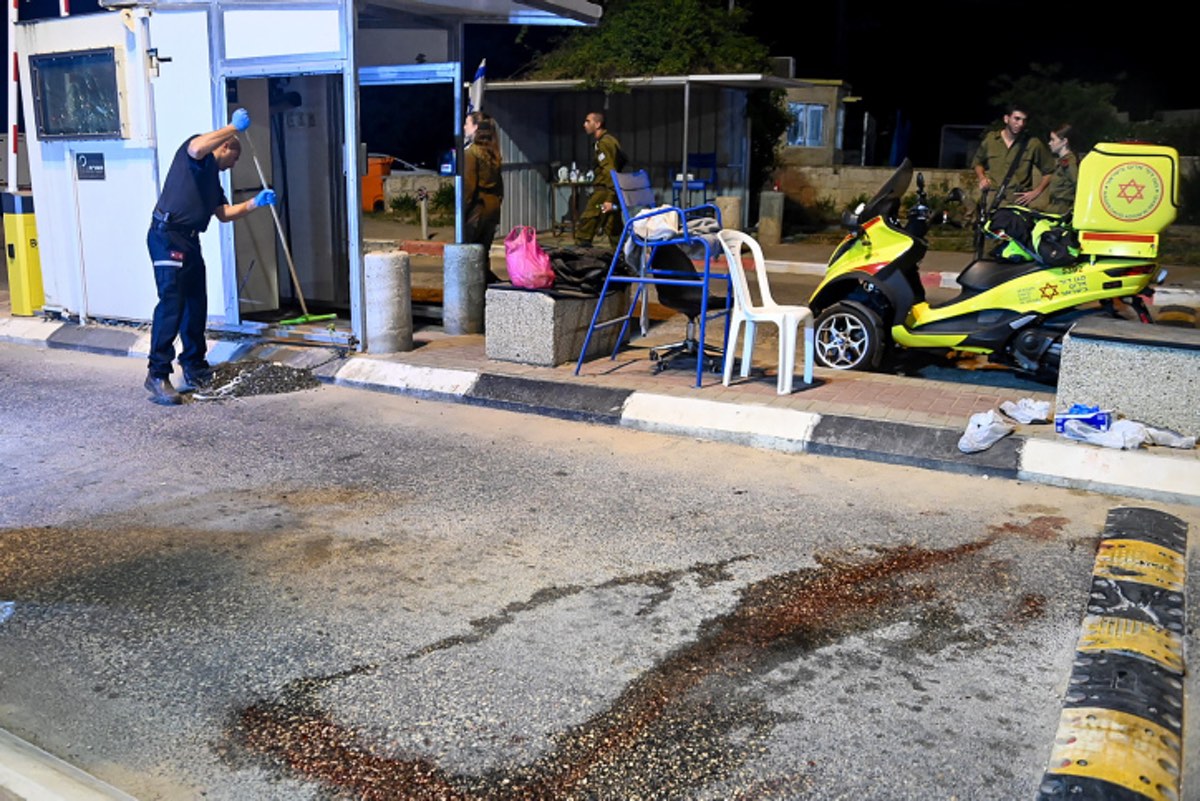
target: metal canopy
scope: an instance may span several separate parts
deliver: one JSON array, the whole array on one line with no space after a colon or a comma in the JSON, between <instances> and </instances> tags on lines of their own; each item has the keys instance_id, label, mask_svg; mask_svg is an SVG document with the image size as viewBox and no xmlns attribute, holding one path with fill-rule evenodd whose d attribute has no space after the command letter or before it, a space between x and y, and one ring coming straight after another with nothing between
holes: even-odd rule
<instances>
[{"instance_id":1,"label":"metal canopy","mask_svg":"<svg viewBox=\"0 0 1200 801\"><path fill-rule=\"evenodd\" d=\"M391 11L439 19L451 19L463 22L486 22L537 25L593 25L599 22L603 11L600 6L584 0L479 0L359 0L360 11L368 15L386 17Z\"/></svg>"},{"instance_id":2,"label":"metal canopy","mask_svg":"<svg viewBox=\"0 0 1200 801\"><path fill-rule=\"evenodd\" d=\"M815 85L805 81L766 74L695 74L676 76L646 76L614 79L619 83L635 88L666 89L681 88L691 85L700 84L743 89L780 89L807 88ZM488 91L513 90L533 90L538 91L561 90L574 90L584 88L586 84L584 80L565 79L552 80L488 81Z\"/></svg>"}]
</instances>

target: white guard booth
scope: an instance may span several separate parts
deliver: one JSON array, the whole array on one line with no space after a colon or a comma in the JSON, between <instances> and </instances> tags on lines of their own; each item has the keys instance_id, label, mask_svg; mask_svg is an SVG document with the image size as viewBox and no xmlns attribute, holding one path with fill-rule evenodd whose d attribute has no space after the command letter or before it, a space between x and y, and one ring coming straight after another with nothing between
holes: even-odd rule
<instances>
[{"instance_id":1,"label":"white guard booth","mask_svg":"<svg viewBox=\"0 0 1200 801\"><path fill-rule=\"evenodd\" d=\"M47 311L78 320L148 321L157 298L145 242L150 216L174 153L189 136L222 126L236 107L246 107L252 118L238 165L222 175L228 199L235 204L258 193L264 181L279 192L283 249L271 213L259 212L228 225L213 220L201 238L207 270L209 328L254 334L272 326L268 313L295 299L286 257L290 253L308 306L340 311L336 325L290 335L365 349L360 180L368 161L359 135L359 86L441 83L454 95L453 109L463 109L462 34L466 23L580 25L598 21L600 7L582 0L463 0L275 0L132 0L103 13L18 23L14 35ZM458 133L461 110L428 123Z\"/></svg>"}]
</instances>

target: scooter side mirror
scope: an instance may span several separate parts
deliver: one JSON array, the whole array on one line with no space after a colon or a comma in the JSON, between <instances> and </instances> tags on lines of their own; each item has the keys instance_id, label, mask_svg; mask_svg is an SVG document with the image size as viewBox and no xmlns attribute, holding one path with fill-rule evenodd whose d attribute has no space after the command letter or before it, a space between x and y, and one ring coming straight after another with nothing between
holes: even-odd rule
<instances>
[{"instance_id":1,"label":"scooter side mirror","mask_svg":"<svg viewBox=\"0 0 1200 801\"><path fill-rule=\"evenodd\" d=\"M925 188L925 181L923 173L917 173L916 177L916 181L918 192L923 192Z\"/></svg>"},{"instance_id":2,"label":"scooter side mirror","mask_svg":"<svg viewBox=\"0 0 1200 801\"><path fill-rule=\"evenodd\" d=\"M853 229L857 227L859 223L859 215L864 208L864 204L860 204L853 210L847 210L843 212L842 219L842 226L848 229Z\"/></svg>"},{"instance_id":3,"label":"scooter side mirror","mask_svg":"<svg viewBox=\"0 0 1200 801\"><path fill-rule=\"evenodd\" d=\"M946 198L946 202L962 202L965 198L965 192L959 187L954 187L948 194Z\"/></svg>"}]
</instances>

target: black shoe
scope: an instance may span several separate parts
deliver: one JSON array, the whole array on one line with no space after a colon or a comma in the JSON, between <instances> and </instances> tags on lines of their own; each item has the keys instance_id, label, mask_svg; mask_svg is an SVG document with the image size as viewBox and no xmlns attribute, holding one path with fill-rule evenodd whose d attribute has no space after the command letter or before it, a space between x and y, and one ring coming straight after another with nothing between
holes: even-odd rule
<instances>
[{"instance_id":1,"label":"black shoe","mask_svg":"<svg viewBox=\"0 0 1200 801\"><path fill-rule=\"evenodd\" d=\"M168 377L157 377L149 375L144 383L145 388L151 393L150 401L162 405L180 405L183 401L182 396L175 390Z\"/></svg>"},{"instance_id":2,"label":"black shoe","mask_svg":"<svg viewBox=\"0 0 1200 801\"><path fill-rule=\"evenodd\" d=\"M214 377L211 368L201 368L195 370L183 369L183 377L177 392L183 393L187 393L210 388Z\"/></svg>"}]
</instances>

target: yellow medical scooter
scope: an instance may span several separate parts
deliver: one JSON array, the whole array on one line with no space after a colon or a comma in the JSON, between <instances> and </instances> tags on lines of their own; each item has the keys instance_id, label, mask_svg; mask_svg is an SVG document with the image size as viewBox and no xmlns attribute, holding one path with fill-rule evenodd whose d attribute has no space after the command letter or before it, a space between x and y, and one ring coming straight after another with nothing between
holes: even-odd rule
<instances>
[{"instance_id":1,"label":"yellow medical scooter","mask_svg":"<svg viewBox=\"0 0 1200 801\"><path fill-rule=\"evenodd\" d=\"M1045 381L1056 381L1062 337L1077 320L1088 314L1116 314L1113 301L1120 300L1134 309L1139 319L1151 322L1144 298L1166 275L1157 265L1159 233L1175 220L1178 207L1179 161L1175 149L1145 144L1107 143L1097 145L1081 162L1074 210L1061 221L1069 225L1078 247L1066 264L1048 264L1033 246L1026 249L1029 259L1016 262L976 258L956 277L961 290L954 298L932 305L927 302L919 271L932 215L921 174L917 175L916 201L903 224L899 220L901 205L914 173L907 158L871 200L844 214L843 223L850 231L830 258L824 278L808 302L815 316L816 360L833 369L876 369L899 348L965 352L988 355L989 359ZM962 199L961 190L955 189L950 199Z\"/></svg>"}]
</instances>

